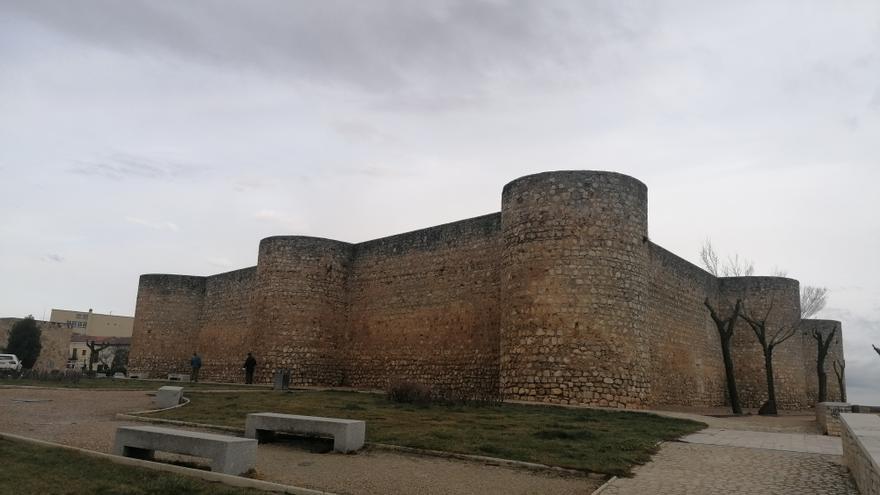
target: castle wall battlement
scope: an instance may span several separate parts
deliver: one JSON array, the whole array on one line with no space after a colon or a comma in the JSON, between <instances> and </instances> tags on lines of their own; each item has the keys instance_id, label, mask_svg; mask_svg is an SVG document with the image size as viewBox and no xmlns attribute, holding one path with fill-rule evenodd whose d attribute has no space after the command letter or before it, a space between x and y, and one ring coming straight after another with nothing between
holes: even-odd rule
<instances>
[{"instance_id":1,"label":"castle wall battlement","mask_svg":"<svg viewBox=\"0 0 880 495\"><path fill-rule=\"evenodd\" d=\"M806 407L816 400L815 347L806 330L835 324L799 320L798 281L775 277L717 278L648 240L647 187L638 180L613 172L565 171L531 175L514 180L503 188L501 212L356 244L304 236L273 236L260 242L257 266L211 276L145 275L140 279L130 367L155 375L186 370L193 350L202 354L204 378L231 381L244 379L240 364L251 350L259 361L257 381L269 382L275 369L292 369L295 384L383 388L399 380L423 382L441 393L467 397L501 393L507 399L639 408L662 404L717 406L727 402L718 335L703 303L707 300L722 309L743 297L750 312L772 309L772 325L804 325L796 337L777 348L774 361L780 407ZM755 407L767 398L761 350L745 321L739 323L734 341L734 360L745 405ZM843 360L839 336L831 354ZM833 370L829 375L829 394L837 390Z\"/></svg>"}]
</instances>

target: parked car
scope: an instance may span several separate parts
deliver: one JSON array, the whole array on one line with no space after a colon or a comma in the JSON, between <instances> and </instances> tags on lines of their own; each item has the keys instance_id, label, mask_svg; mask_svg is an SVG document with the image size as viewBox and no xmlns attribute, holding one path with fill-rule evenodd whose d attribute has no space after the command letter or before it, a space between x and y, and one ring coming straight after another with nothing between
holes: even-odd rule
<instances>
[{"instance_id":1,"label":"parked car","mask_svg":"<svg viewBox=\"0 0 880 495\"><path fill-rule=\"evenodd\" d=\"M16 355L12 354L0 354L0 374L12 374L17 375L21 372L22 368L21 362Z\"/></svg>"}]
</instances>

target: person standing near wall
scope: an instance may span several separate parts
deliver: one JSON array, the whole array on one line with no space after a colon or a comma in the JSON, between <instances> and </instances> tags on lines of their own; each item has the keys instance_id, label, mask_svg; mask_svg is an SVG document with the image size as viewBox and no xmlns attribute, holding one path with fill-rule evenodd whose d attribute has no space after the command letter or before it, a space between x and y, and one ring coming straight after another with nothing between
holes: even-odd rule
<instances>
[{"instance_id":1,"label":"person standing near wall","mask_svg":"<svg viewBox=\"0 0 880 495\"><path fill-rule=\"evenodd\" d=\"M246 360L244 363L243 369L246 371L245 384L253 384L253 379L254 373L257 363L251 352L248 352Z\"/></svg>"},{"instance_id":2,"label":"person standing near wall","mask_svg":"<svg viewBox=\"0 0 880 495\"><path fill-rule=\"evenodd\" d=\"M192 369L191 376L191 381L198 382L199 371L202 365L202 361L195 351L190 361L191 369Z\"/></svg>"}]
</instances>

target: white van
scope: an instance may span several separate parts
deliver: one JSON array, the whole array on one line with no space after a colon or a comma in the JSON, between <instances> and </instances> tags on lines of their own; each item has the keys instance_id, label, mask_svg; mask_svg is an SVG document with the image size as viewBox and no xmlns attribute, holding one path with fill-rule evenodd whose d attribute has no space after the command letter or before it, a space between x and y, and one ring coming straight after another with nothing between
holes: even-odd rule
<instances>
[{"instance_id":1,"label":"white van","mask_svg":"<svg viewBox=\"0 0 880 495\"><path fill-rule=\"evenodd\" d=\"M22 368L21 362L16 355L12 354L0 354L0 374L5 373L19 373Z\"/></svg>"}]
</instances>

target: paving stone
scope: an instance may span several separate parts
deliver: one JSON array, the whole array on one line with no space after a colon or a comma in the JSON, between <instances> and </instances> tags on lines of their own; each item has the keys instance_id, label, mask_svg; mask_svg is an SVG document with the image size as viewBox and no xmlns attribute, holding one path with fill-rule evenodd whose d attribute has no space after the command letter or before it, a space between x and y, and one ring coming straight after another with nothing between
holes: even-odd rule
<instances>
[{"instance_id":1,"label":"paving stone","mask_svg":"<svg viewBox=\"0 0 880 495\"><path fill-rule=\"evenodd\" d=\"M634 477L617 479L602 491L601 495L783 495L859 495L856 490L839 456L777 450L673 442L664 444L651 463L636 468Z\"/></svg>"}]
</instances>

